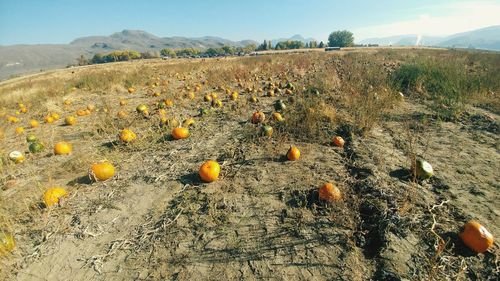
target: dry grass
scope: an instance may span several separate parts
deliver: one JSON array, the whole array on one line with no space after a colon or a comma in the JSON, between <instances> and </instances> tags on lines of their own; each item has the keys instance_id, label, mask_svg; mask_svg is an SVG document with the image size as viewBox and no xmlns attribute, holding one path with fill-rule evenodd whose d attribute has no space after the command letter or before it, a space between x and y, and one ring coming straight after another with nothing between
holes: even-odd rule
<instances>
[{"instance_id":1,"label":"dry grass","mask_svg":"<svg viewBox=\"0 0 500 281\"><path fill-rule=\"evenodd\" d=\"M366 195L375 202L387 200L376 197L387 190L363 179L363 169L356 169L352 154L330 146L331 138L343 128L353 128L360 136L368 134L400 105L401 99L389 78L401 62L412 60L419 56L445 56L439 51L375 51L369 54L360 52L339 55L319 53L301 54L283 54L239 59L131 62L76 68L72 74L56 72L0 84L1 112L12 115L18 101L25 103L30 110L17 125L0 121L2 156L15 149L26 151L25 135L15 136L13 131L16 125L26 126L30 118L41 119L49 112L59 112L62 118L91 103L97 107L91 115L79 118L75 127L60 126L61 121L26 130L42 139L47 148L43 154L29 154L26 163L18 165L8 162L1 166L2 184L14 177L17 182L0 195L0 229L12 230L23 246L19 251L27 263L40 257L54 234L78 233L84 236L99 237L99 231L75 229L70 223L71 214L92 214L104 209L115 209L132 182L159 186L168 181L182 182L183 188L172 195L172 200L155 216L147 217L144 227L137 229L135 236L111 241L109 250L86 259L86 266L101 271L101 264L125 248L142 251L145 241L168 243L185 238L179 231L186 231L196 247L206 247L199 231L226 238L226 249L197 256L191 252L173 257L172 262L191 262L266 259L273 255L273 242L287 251L296 251L296 245L313 248L337 245L331 238L340 227L344 233L335 237L348 244L341 250L354 251L359 233L368 239L382 239L385 228L379 231L375 223L363 225L359 208ZM174 100L174 106L166 109L168 118L174 118L181 122L187 117L196 116L191 138L183 142L170 140L171 125L160 127L156 104L167 97ZM223 166L221 185L210 195L200 191L199 184L192 176L202 158L219 158ZM427 154L421 139L426 137L420 126L426 126L424 119L405 123L407 135L401 137L399 145L410 167L416 156ZM334 177L346 195L344 202L338 206L324 206L313 196L319 180L328 181ZM42 207L39 201L46 187L53 185L68 186L72 195L70 204L53 212ZM106 183L89 183L86 172L91 163L106 158L116 164L119 173L113 181ZM418 209L416 182L413 177L412 186L395 207L403 217ZM252 111L265 110L268 124L274 127L274 135L269 138L261 136L260 126L248 123ZM289 145L294 143L303 146L305 166L283 163L282 159ZM204 95L215 91L224 104L221 109L211 109L207 115L198 117L198 109L211 107L202 100ZM67 157L52 155L51 148L59 140L72 141L75 153ZM496 108L496 95L478 90L472 102ZM287 171L274 173L272 189L261 188L259 182L264 174L261 167ZM129 128L138 134L137 141L126 145L117 141L117 135L122 128ZM288 108L282 112L285 119L283 123L272 121L273 103L279 99L283 100ZM441 247L428 267L436 271L443 261ZM143 117L135 111L137 104L148 104L151 116ZM471 54L469 59L480 65L493 58ZM286 215L277 215L264 199L274 202ZM184 97L199 84L203 84L193 100ZM240 93L237 101L230 101L225 89ZM268 98L266 86L274 82L275 96ZM384 219L387 212L382 206L373 220ZM117 110L125 110L130 115L124 119L116 118ZM285 177L297 179L291 186L281 186ZM254 177L257 185L248 188L243 180ZM128 99L129 105L118 107L118 99ZM256 104L248 101L249 95L256 95L259 100ZM72 99L72 106L63 106L63 99ZM285 93L288 83L295 85L291 93ZM235 214L240 214L239 206L247 212L235 220ZM241 236L234 230L241 227L247 231ZM274 229L268 229L268 221L277 222ZM135 94L126 93L129 86L137 89ZM261 221L259 216L262 209L268 211ZM488 76L488 85L493 85L494 76ZM183 227L176 226L179 221L190 225ZM360 257L357 262L365 262L367 257ZM159 97L151 97L154 92L160 93ZM262 242L262 236L271 240Z\"/></svg>"}]
</instances>

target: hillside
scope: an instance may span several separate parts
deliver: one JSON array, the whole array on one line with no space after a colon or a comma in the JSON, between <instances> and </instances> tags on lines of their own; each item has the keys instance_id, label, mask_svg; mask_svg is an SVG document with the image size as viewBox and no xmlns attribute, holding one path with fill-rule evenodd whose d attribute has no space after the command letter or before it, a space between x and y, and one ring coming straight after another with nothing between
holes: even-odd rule
<instances>
[{"instance_id":1,"label":"hillside","mask_svg":"<svg viewBox=\"0 0 500 281\"><path fill-rule=\"evenodd\" d=\"M449 47L460 48L470 48L500 51L500 25L498 26L492 26L467 32L455 34L443 37L421 36L419 43L419 45L424 46ZM412 35L402 35L380 38L371 38L360 41L359 44L378 44L382 46L392 45L395 46L416 46L419 36L414 34Z\"/></svg>"},{"instance_id":2,"label":"hillside","mask_svg":"<svg viewBox=\"0 0 500 281\"><path fill-rule=\"evenodd\" d=\"M443 39L439 44L439 46L455 47L460 48L475 48L480 49L495 50L500 51L500 25L498 25L472 31L468 32L460 33L449 36Z\"/></svg>"},{"instance_id":3,"label":"hillside","mask_svg":"<svg viewBox=\"0 0 500 281\"><path fill-rule=\"evenodd\" d=\"M250 44L257 44L257 42L247 40L236 42L217 37L203 37L197 38L175 37L169 37L161 38L149 33L138 30L124 30L108 36L93 36L78 38L74 40L69 44L49 45L51 44L39 45L26 45L0 46L0 80L5 79L13 75L32 72L37 72L41 70L66 67L69 64L74 64L81 55L91 58L95 53L107 53L116 50L135 50L140 52L155 51L159 51L164 48L195 48L204 49L212 47L220 47L224 45L237 46L244 46Z\"/></svg>"},{"instance_id":4,"label":"hillside","mask_svg":"<svg viewBox=\"0 0 500 281\"><path fill-rule=\"evenodd\" d=\"M182 280L344 280L348 281L439 280L499 280L500 184L500 53L420 48L367 48L328 52L286 53L257 56L202 59L142 60L86 66L0 82L0 280ZM483 225L465 233L462 227L471 219ZM489 230L497 242L482 238ZM425 174L419 163L428 162Z\"/></svg>"}]
</instances>

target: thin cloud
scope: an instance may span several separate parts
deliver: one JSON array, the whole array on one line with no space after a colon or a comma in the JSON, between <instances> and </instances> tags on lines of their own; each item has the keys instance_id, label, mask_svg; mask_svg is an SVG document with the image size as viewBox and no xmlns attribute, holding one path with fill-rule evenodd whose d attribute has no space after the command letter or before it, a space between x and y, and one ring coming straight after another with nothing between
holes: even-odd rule
<instances>
[{"instance_id":1,"label":"thin cloud","mask_svg":"<svg viewBox=\"0 0 500 281\"><path fill-rule=\"evenodd\" d=\"M474 2L462 2L439 6L429 7L432 11L420 14L413 19L375 26L369 26L353 30L357 41L373 37L383 37L406 34L414 34L436 36L448 35L494 25L500 25L500 3L489 1L476 1ZM436 10L447 11L446 15L442 15L434 16L433 14Z\"/></svg>"}]
</instances>

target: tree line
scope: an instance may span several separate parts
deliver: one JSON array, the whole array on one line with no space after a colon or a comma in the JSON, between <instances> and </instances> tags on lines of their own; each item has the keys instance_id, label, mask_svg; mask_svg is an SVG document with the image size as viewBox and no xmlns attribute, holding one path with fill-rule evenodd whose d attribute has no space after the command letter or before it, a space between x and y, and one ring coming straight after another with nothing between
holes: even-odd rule
<instances>
[{"instance_id":1,"label":"tree line","mask_svg":"<svg viewBox=\"0 0 500 281\"><path fill-rule=\"evenodd\" d=\"M254 44L250 44L244 47L236 47L227 45L217 48L210 48L203 50L192 48L176 49L172 49L166 48L161 50L160 53L162 56L171 57L190 57L194 56L211 57L215 56L236 55L247 54L255 51L256 47Z\"/></svg>"},{"instance_id":2,"label":"tree line","mask_svg":"<svg viewBox=\"0 0 500 281\"><path fill-rule=\"evenodd\" d=\"M264 40L262 44L261 44L257 47L256 51L271 50L284 50L293 49L314 48L324 48L325 46L323 42L322 40L318 45L317 41L312 41L304 43L304 42L296 40L292 40L282 41L278 42L274 47L271 41Z\"/></svg>"},{"instance_id":3,"label":"tree line","mask_svg":"<svg viewBox=\"0 0 500 281\"><path fill-rule=\"evenodd\" d=\"M217 48L210 48L203 50L193 48L173 49L165 48L160 51L146 52L141 53L133 50L115 51L105 54L95 54L91 59L87 59L82 55L77 60L77 65L98 64L112 62L127 61L137 59L142 59L157 58L161 56L174 58L175 57L192 57L196 56L203 57L207 57L248 54L255 51L272 50L283 50L309 48L324 48L325 46L322 40L318 45L317 41L304 42L296 40L279 41L274 47L271 41L264 40L258 47L254 44L250 44L244 47L236 47L227 45ZM354 45L354 38L352 32L345 30L340 30L331 33L328 38L328 47L349 47Z\"/></svg>"},{"instance_id":4,"label":"tree line","mask_svg":"<svg viewBox=\"0 0 500 281\"><path fill-rule=\"evenodd\" d=\"M314 48L324 48L325 45L322 40L318 45L317 41L311 41L305 43L301 41L295 40L279 41L274 47L271 41L264 40L262 44L257 47L256 51L271 50L286 50L291 49ZM349 47L354 45L354 40L353 33L349 31L345 30L340 30L331 33L328 38L328 47Z\"/></svg>"}]
</instances>

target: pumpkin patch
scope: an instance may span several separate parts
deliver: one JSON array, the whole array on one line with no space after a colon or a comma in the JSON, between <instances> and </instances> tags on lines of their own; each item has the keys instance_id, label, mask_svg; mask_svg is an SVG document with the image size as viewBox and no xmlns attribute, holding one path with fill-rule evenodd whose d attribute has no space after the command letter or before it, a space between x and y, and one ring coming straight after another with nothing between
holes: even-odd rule
<instances>
[{"instance_id":1,"label":"pumpkin patch","mask_svg":"<svg viewBox=\"0 0 500 281\"><path fill-rule=\"evenodd\" d=\"M243 46L227 46L227 54L210 57L175 48L170 56L73 67L66 70L46 71L0 83L0 268L0 280L37 278L75 280L95 277L103 279L249 279L436 280L461 279L494 280L497 248L494 239L498 215L496 202L499 192L495 188L499 159L495 144L498 119L495 104L487 102L499 94L495 83L497 53L468 50L460 60L456 56L461 50L421 48L417 46L392 48L356 46L332 52L319 48L257 51L250 56ZM435 99L446 92L467 95L456 117L443 118L444 107L434 108ZM434 60L443 64L442 75L457 75L439 93L431 92L437 81L425 76ZM407 67L422 77L397 90L391 81ZM158 38L145 45L144 55L156 55L159 42L168 38ZM465 68L448 73L447 59ZM113 41L127 33L138 35L138 30L115 34ZM272 48L289 43L271 42ZM91 52L107 49L98 44Z\"/></svg>"}]
</instances>

